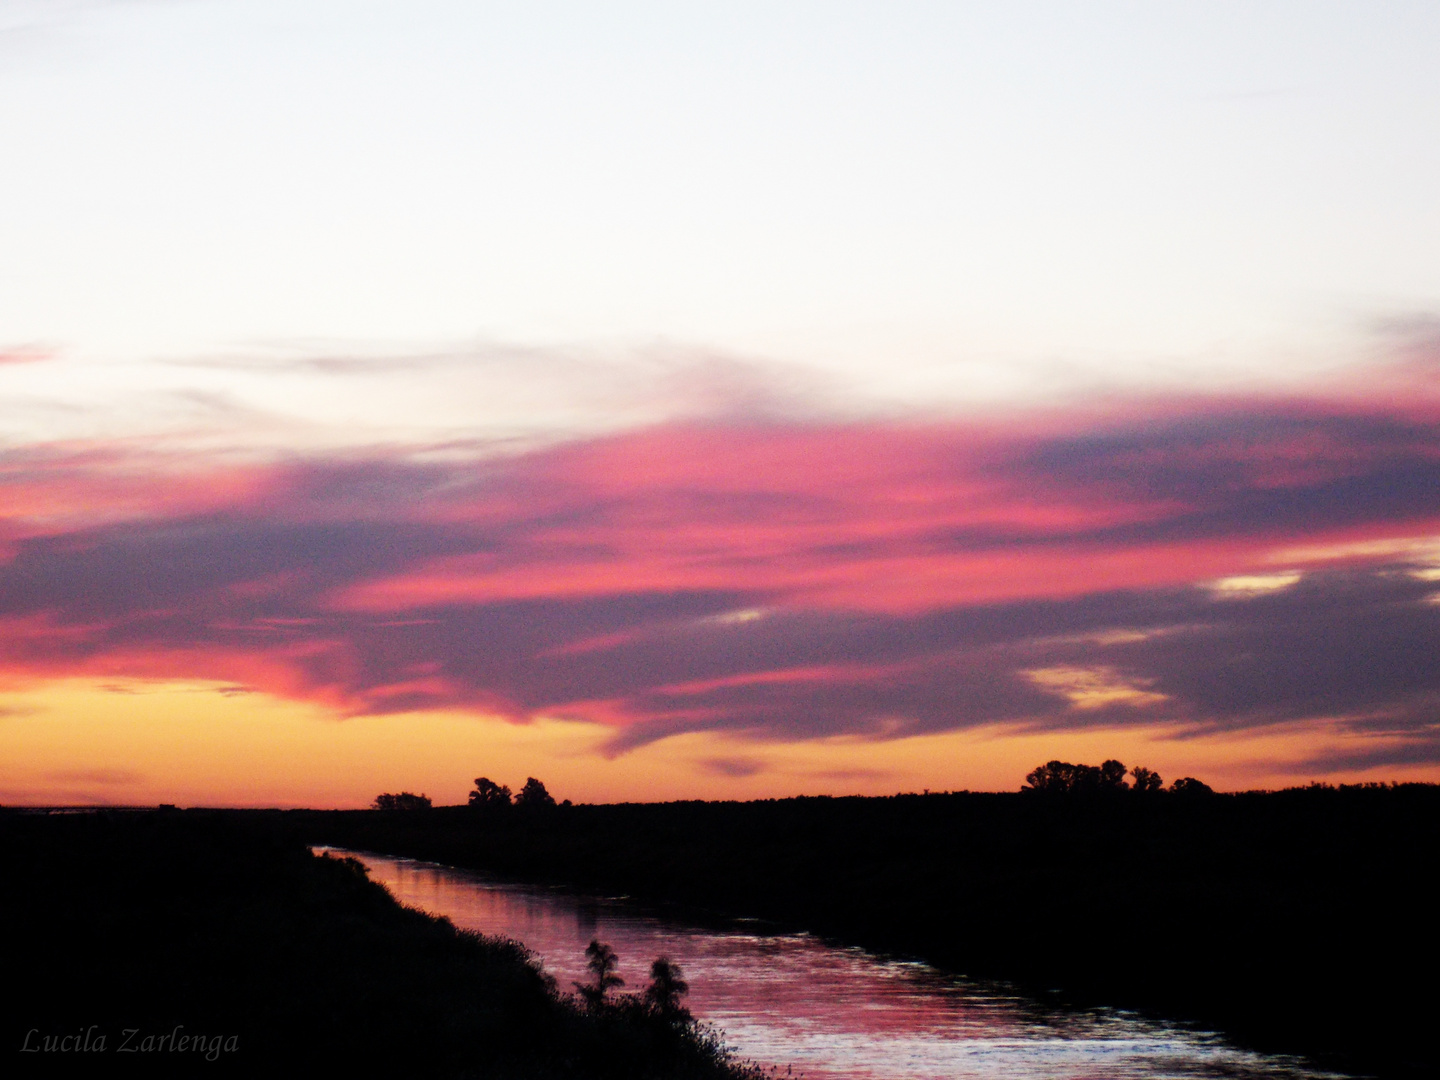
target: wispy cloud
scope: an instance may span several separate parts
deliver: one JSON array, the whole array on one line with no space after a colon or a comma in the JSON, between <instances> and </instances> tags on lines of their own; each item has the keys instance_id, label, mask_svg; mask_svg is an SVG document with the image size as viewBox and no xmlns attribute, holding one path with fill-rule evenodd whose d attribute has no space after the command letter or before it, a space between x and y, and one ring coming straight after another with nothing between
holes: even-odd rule
<instances>
[{"instance_id":1,"label":"wispy cloud","mask_svg":"<svg viewBox=\"0 0 1440 1080\"><path fill-rule=\"evenodd\" d=\"M697 763L701 772L726 777L749 777L765 771L765 764L754 759L728 757L706 759Z\"/></svg>"},{"instance_id":2,"label":"wispy cloud","mask_svg":"<svg viewBox=\"0 0 1440 1080\"><path fill-rule=\"evenodd\" d=\"M45 778L53 781L92 784L106 786L124 786L137 784L144 779L142 775L131 770L117 769L82 769L80 770L60 770L47 773Z\"/></svg>"},{"instance_id":3,"label":"wispy cloud","mask_svg":"<svg viewBox=\"0 0 1440 1080\"><path fill-rule=\"evenodd\" d=\"M22 345L0 346L0 366L8 365L36 363L52 359L57 353L52 349L45 346L33 345Z\"/></svg>"}]
</instances>

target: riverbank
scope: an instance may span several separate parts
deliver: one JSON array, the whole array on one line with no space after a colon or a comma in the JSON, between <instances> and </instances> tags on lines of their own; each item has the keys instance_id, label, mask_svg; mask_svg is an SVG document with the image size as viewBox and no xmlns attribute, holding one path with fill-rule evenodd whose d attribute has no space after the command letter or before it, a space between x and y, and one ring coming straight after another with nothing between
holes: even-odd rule
<instances>
[{"instance_id":1,"label":"riverbank","mask_svg":"<svg viewBox=\"0 0 1440 1080\"><path fill-rule=\"evenodd\" d=\"M1429 1075L1434 1066L1430 1032L1438 997L1428 974L1437 958L1431 880L1440 842L1440 787L1413 785L1191 797L1162 795L1072 798L995 794L563 807L529 813L446 808L417 813L295 812L285 818L312 840L420 858L709 913L763 917L868 946L920 957L955 970L1005 979L1040 992L1057 990L1069 1000L1138 1008L1215 1028L1257 1048L1296 1053L1345 1069L1401 1077Z\"/></svg>"},{"instance_id":2,"label":"riverbank","mask_svg":"<svg viewBox=\"0 0 1440 1080\"><path fill-rule=\"evenodd\" d=\"M14 1002L3 1021L11 1070L48 1075L299 1075L304 1073L487 1078L687 1077L730 1080L752 1075L729 1060L714 1041L635 1009L584 1010L557 992L520 946L459 931L447 922L401 907L353 861L315 857L275 815L216 812L134 811L48 816L0 812L0 852L7 879L0 897L1 957Z\"/></svg>"}]
</instances>

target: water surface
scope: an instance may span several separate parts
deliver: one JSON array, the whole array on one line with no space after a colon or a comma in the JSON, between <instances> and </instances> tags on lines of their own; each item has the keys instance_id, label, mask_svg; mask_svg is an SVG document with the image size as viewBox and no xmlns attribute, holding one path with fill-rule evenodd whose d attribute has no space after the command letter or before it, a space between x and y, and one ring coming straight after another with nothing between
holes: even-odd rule
<instances>
[{"instance_id":1,"label":"water surface","mask_svg":"<svg viewBox=\"0 0 1440 1080\"><path fill-rule=\"evenodd\" d=\"M425 862L361 852L344 852L360 859L400 902L451 919L458 927L519 940L531 949L565 990L586 976L584 949L594 937L613 945L629 990L643 988L651 959L664 954L680 964L691 986L689 1005L698 1018L719 1027L740 1056L819 1080L951 1080L962 1078L1049 1080L1208 1078L1232 1080L1306 1080L1337 1075L1315 1071L1296 1059L1255 1054L1233 1047L1217 1036L1158 1023L1116 1010L1062 1010L1016 994L999 984L945 974L923 963L881 958L857 948L836 947L810 935L703 929L661 920L621 900L588 899L559 891L501 882L476 873Z\"/></svg>"}]
</instances>

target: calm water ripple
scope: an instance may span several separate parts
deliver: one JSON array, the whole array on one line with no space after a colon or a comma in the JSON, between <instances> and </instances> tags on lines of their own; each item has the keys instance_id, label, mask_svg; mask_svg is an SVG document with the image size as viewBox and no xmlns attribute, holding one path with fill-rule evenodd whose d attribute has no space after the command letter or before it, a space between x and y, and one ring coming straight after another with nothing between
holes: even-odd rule
<instances>
[{"instance_id":1,"label":"calm water ripple","mask_svg":"<svg viewBox=\"0 0 1440 1080\"><path fill-rule=\"evenodd\" d=\"M1317 1080L1337 1075L1315 1071L1296 1059L1256 1054L1235 1048L1217 1036L1164 1025L1115 1010L1058 1010L991 983L949 975L922 963L884 959L857 948L835 947L807 934L768 934L692 928L650 916L619 900L591 899L551 890L495 881L479 874L425 862L361 852L344 852L360 859L400 902L449 919L459 927L524 942L565 990L586 976L583 950L593 937L611 943L620 958L620 972L632 990L645 985L650 960L663 954L680 964L691 986L689 1004L697 1017L720 1028L742 1057L781 1066L815 1080L1021 1080L1096 1080L1100 1078L1271 1080Z\"/></svg>"}]
</instances>

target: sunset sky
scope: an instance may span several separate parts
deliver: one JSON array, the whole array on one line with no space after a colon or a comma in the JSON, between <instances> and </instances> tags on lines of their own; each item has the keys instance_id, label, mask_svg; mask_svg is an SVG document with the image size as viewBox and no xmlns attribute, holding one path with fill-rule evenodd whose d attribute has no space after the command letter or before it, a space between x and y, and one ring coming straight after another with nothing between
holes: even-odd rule
<instances>
[{"instance_id":1,"label":"sunset sky","mask_svg":"<svg viewBox=\"0 0 1440 1080\"><path fill-rule=\"evenodd\" d=\"M480 774L517 788L532 774L574 801L1013 788L1042 760L1118 758L1229 789L1357 780L1440 779L1440 5L1420 3L517 4L293 0L0 1L0 803L356 806L402 788L457 803Z\"/></svg>"}]
</instances>

